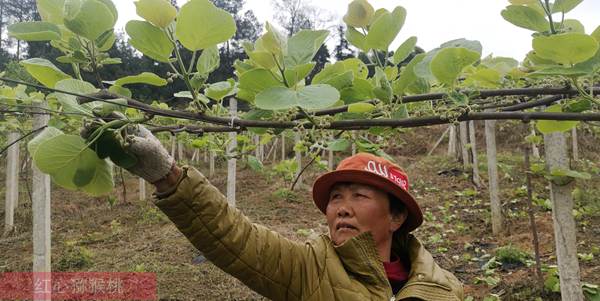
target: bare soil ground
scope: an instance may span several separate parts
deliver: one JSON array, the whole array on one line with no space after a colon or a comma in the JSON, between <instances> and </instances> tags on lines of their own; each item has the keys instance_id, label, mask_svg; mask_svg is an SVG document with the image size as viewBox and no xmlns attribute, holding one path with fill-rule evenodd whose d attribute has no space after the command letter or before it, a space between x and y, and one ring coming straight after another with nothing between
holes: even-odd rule
<instances>
[{"instance_id":1,"label":"bare soil ground","mask_svg":"<svg viewBox=\"0 0 600 301\"><path fill-rule=\"evenodd\" d=\"M425 223L414 234L422 240L441 266L453 272L465 285L465 294L479 300L496 293L504 300L533 300L541 296L542 300L560 300L557 293L542 294L536 287L533 265L502 265L486 276L482 268L494 255L498 247L511 245L533 255L532 237L526 212L526 200L522 187L525 181L522 165L522 152L517 149L523 139L513 134L514 124L504 130L501 123L498 139L501 152L499 156L503 209L505 217L505 232L499 237L492 237L489 216L488 190L484 188L475 190L467 175L460 171L460 165L445 156L445 144L430 157L424 156L443 131L443 127L408 131L399 135L398 144L395 148L387 150L408 173L411 180L411 189L425 212ZM156 273L158 281L158 294L161 300L262 300L261 296L251 291L240 282L224 273L210 263L194 264L193 260L199 253L150 201L138 201L137 179L129 177L127 181L128 201L119 201L112 207L105 198L92 198L80 193L53 187L52 204L52 270L57 271L132 271ZM308 184L296 192L296 198L284 198L272 193L286 185L279 178L260 175L241 165L238 171L237 206L255 222L265 225L291 239L302 241L327 231L324 219L319 211L312 205ZM600 176L595 174L592 180L578 183L581 193L577 200L577 229L578 253L593 254L593 258L580 261L583 282L600 284L600 204ZM16 217L17 229L11 235L0 238L0 272L17 271L30 271L32 262L31 221L31 205L24 188ZM556 264L554 249L551 212L537 205L536 220L540 237L542 261L545 265ZM591 134L580 133L582 155L590 161L587 167L600 168L596 154L599 139ZM548 199L547 181L536 179L534 184L537 198ZM211 182L224 192L226 178L225 171L221 169ZM309 185L321 171L310 169L304 178ZM481 175L486 180L485 156L480 156ZM4 215L4 203L0 200L0 216ZM486 281L487 276L497 279L497 283ZM205 165L200 164L199 169L205 171Z\"/></svg>"}]
</instances>

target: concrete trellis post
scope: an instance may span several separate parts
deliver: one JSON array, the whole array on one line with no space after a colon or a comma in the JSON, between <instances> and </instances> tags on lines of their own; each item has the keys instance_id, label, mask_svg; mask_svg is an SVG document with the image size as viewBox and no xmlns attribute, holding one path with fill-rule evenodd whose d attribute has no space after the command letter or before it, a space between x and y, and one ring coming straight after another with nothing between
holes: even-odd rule
<instances>
[{"instance_id":1,"label":"concrete trellis post","mask_svg":"<svg viewBox=\"0 0 600 301\"><path fill-rule=\"evenodd\" d=\"M49 277L47 276L40 276L39 272L51 272L51 266L51 195L50 176L43 173L33 164L32 169L33 169L32 202L33 224L33 267L34 277ZM40 114L34 117L33 122L33 128L36 129L47 125L49 120L49 116ZM47 107L47 103L45 102L38 105L41 107Z\"/></svg>"},{"instance_id":2,"label":"concrete trellis post","mask_svg":"<svg viewBox=\"0 0 600 301\"><path fill-rule=\"evenodd\" d=\"M227 148L227 153L229 157L228 162L227 188L227 196L228 202L231 206L235 206L236 194L236 170L237 160L234 156L237 151L237 133L232 131L229 135L230 140L229 144ZM233 120L237 115L237 100L234 98L230 98L230 113Z\"/></svg>"},{"instance_id":3,"label":"concrete trellis post","mask_svg":"<svg viewBox=\"0 0 600 301\"><path fill-rule=\"evenodd\" d=\"M459 129L461 148L462 154L463 168L466 172L469 168L470 160L468 150L467 148L468 144L467 122L460 122Z\"/></svg>"},{"instance_id":4,"label":"concrete trellis post","mask_svg":"<svg viewBox=\"0 0 600 301\"><path fill-rule=\"evenodd\" d=\"M469 121L469 137L471 149L472 159L473 181L477 187L481 187L482 185L481 180L479 175L478 162L477 154L476 139L475 125L474 121Z\"/></svg>"},{"instance_id":5,"label":"concrete trellis post","mask_svg":"<svg viewBox=\"0 0 600 301\"><path fill-rule=\"evenodd\" d=\"M578 128L574 127L571 132L572 142L572 149L573 159L574 161L578 161L579 160L578 141L577 129Z\"/></svg>"},{"instance_id":6,"label":"concrete trellis post","mask_svg":"<svg viewBox=\"0 0 600 301\"><path fill-rule=\"evenodd\" d=\"M178 141L177 143L178 155L178 161L183 162L184 158L184 146L182 141Z\"/></svg>"},{"instance_id":7,"label":"concrete trellis post","mask_svg":"<svg viewBox=\"0 0 600 301\"><path fill-rule=\"evenodd\" d=\"M452 124L449 127L449 134L448 153L447 151L448 156L454 159L457 157L457 133L456 126Z\"/></svg>"},{"instance_id":8,"label":"concrete trellis post","mask_svg":"<svg viewBox=\"0 0 600 301\"><path fill-rule=\"evenodd\" d=\"M5 226L4 228L5 232L11 232L14 228L14 213L15 209L18 205L19 189L19 143L17 142L7 149L6 180L6 187L5 210ZM17 132L12 132L8 134L7 143L12 143L20 138L20 134Z\"/></svg>"},{"instance_id":9,"label":"concrete trellis post","mask_svg":"<svg viewBox=\"0 0 600 301\"><path fill-rule=\"evenodd\" d=\"M352 143L352 155L355 155L357 152L357 147L355 142L354 144L354 141ZM355 141L356 137L356 134L353 130L352 135L353 141L354 139Z\"/></svg>"},{"instance_id":10,"label":"concrete trellis post","mask_svg":"<svg viewBox=\"0 0 600 301\"><path fill-rule=\"evenodd\" d=\"M171 148L170 155L174 158L175 158L176 152L176 148L177 144L176 137L173 135L171 135L170 140L171 144Z\"/></svg>"},{"instance_id":11,"label":"concrete trellis post","mask_svg":"<svg viewBox=\"0 0 600 301\"><path fill-rule=\"evenodd\" d=\"M213 177L215 173L215 161L216 153L214 150L210 150L209 167L209 177Z\"/></svg>"},{"instance_id":12,"label":"concrete trellis post","mask_svg":"<svg viewBox=\"0 0 600 301\"><path fill-rule=\"evenodd\" d=\"M495 133L496 121L490 120L485 120L486 153L488 169L488 187L490 196L491 216L492 232L494 235L498 235L502 229L503 218L501 210L501 204L499 196L498 171L497 168L497 158L496 137Z\"/></svg>"},{"instance_id":13,"label":"concrete trellis post","mask_svg":"<svg viewBox=\"0 0 600 301\"><path fill-rule=\"evenodd\" d=\"M575 221L572 213L573 207L573 202L572 193L574 182L564 185L559 185L552 180L550 187L552 198L552 209L553 225L561 293L562 300L577 301L584 301L580 277L580 271L577 254L576 233ZM567 145L567 141L564 133L560 132L555 132L544 135L544 139L546 162L548 171L555 169L569 169L569 159Z\"/></svg>"},{"instance_id":14,"label":"concrete trellis post","mask_svg":"<svg viewBox=\"0 0 600 301\"><path fill-rule=\"evenodd\" d=\"M146 189L146 183L144 179L143 178L139 178L139 200L141 201L146 200L146 194L147 196Z\"/></svg>"},{"instance_id":15,"label":"concrete trellis post","mask_svg":"<svg viewBox=\"0 0 600 301\"><path fill-rule=\"evenodd\" d=\"M283 133L281 133L281 161L287 160L286 159L286 155L285 140L285 134Z\"/></svg>"},{"instance_id":16,"label":"concrete trellis post","mask_svg":"<svg viewBox=\"0 0 600 301\"><path fill-rule=\"evenodd\" d=\"M302 175L300 175L300 173L302 169L302 155L301 151L296 150L295 153L295 157L297 162L298 168L298 169L296 173L296 177L298 177L298 181L297 182L298 184L302 184ZM295 142L296 144L301 141L300 134L296 132L294 138L295 138Z\"/></svg>"}]
</instances>

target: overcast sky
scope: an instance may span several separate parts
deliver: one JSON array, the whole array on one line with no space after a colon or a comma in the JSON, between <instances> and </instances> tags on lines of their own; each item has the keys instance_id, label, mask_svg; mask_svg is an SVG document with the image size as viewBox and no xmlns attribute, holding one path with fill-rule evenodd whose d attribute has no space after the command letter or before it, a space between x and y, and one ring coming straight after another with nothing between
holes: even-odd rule
<instances>
[{"instance_id":1,"label":"overcast sky","mask_svg":"<svg viewBox=\"0 0 600 301\"><path fill-rule=\"evenodd\" d=\"M531 31L517 27L507 22L501 17L500 12L508 4L508 0L370 0L375 9L383 7L390 10L399 5L407 9L407 16L405 24L395 42L392 46L392 50L407 38L414 35L418 37L418 45L426 50L431 50L446 41L461 38L480 41L483 46L484 55L492 53L496 56L507 56L522 60L527 52L531 49ZM582 22L588 34L592 32L600 23L600 0L585 0L565 17L571 19L577 19ZM334 23L342 23L342 17L345 13L349 0L307 0L315 6L320 8L334 16ZM272 20L271 0L246 0L246 9L252 9L261 22ZM135 13L135 7L132 0L115 0L120 15L117 25L117 29L124 30L124 26L127 21L133 19L139 19ZM177 0L181 5L187 0Z\"/></svg>"}]
</instances>

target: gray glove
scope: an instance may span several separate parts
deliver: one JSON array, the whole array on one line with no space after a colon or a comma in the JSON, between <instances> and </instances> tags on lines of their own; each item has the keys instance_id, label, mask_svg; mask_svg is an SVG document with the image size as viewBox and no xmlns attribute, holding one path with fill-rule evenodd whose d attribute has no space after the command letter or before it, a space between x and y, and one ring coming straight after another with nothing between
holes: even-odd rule
<instances>
[{"instance_id":1,"label":"gray glove","mask_svg":"<svg viewBox=\"0 0 600 301\"><path fill-rule=\"evenodd\" d=\"M171 170L175 162L173 158L162 145L161 143L148 129L141 125L132 125L126 130L127 134L125 138L124 149L138 159L136 164L128 168L130 172L143 178L150 183L154 183L165 177Z\"/></svg>"},{"instance_id":2,"label":"gray glove","mask_svg":"<svg viewBox=\"0 0 600 301\"><path fill-rule=\"evenodd\" d=\"M154 183L162 179L169 174L175 162L161 143L148 129L141 125L137 124L131 124L121 131L116 131L112 129L103 132L101 137L97 139L95 143L90 146L102 159L109 157L113 163L126 169L132 173L141 177L150 183ZM86 139L100 126L104 123L96 119L93 123L85 124L81 132L81 136Z\"/></svg>"}]
</instances>

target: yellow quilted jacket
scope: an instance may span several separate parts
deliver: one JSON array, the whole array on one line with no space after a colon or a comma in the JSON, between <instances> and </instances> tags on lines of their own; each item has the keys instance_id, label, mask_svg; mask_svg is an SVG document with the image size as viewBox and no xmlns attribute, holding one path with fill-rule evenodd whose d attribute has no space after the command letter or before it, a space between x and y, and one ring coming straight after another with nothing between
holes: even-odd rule
<instances>
[{"instance_id":1,"label":"yellow quilted jacket","mask_svg":"<svg viewBox=\"0 0 600 301\"><path fill-rule=\"evenodd\" d=\"M404 249L412 264L408 282L394 297L370 232L363 233L349 240L341 246L334 246L329 237L324 235L313 241L306 243L292 241L262 226L253 223L237 209L228 206L226 199L198 170L186 167L183 172L187 173L173 194L162 199L157 199L155 203L190 241L198 249L214 264L240 280L253 290L273 300L416 300L454 301L463 299L462 284L449 272L439 267L417 239L412 236L402 242L394 240L393 251L397 253Z\"/></svg>"}]
</instances>

